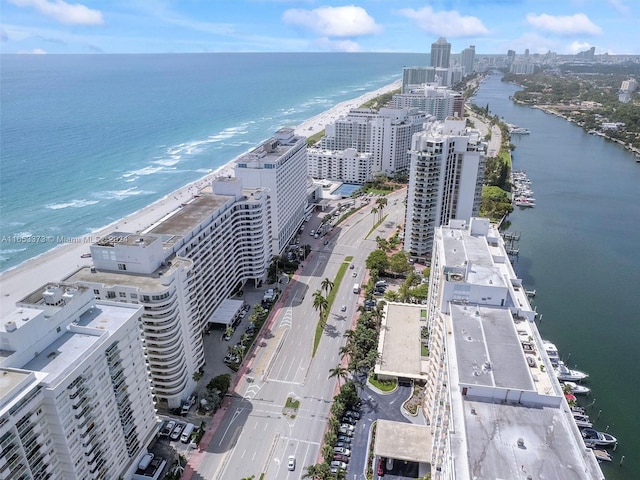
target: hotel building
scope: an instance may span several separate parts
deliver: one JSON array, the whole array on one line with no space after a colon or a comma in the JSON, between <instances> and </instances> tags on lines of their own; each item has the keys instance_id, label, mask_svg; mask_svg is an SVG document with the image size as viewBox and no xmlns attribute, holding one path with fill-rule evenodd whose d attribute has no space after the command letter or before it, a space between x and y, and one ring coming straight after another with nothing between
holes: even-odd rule
<instances>
[{"instance_id":1,"label":"hotel building","mask_svg":"<svg viewBox=\"0 0 640 480\"><path fill-rule=\"evenodd\" d=\"M454 219L468 220L479 212L483 179L484 177L486 145L481 141L479 131L465 128L466 122L464 118L450 117L443 122L429 124L426 130L414 135L410 152L411 164L407 201L404 248L412 257L428 262L431 257L434 232L434 228L447 224Z\"/></svg>"},{"instance_id":2,"label":"hotel building","mask_svg":"<svg viewBox=\"0 0 640 480\"><path fill-rule=\"evenodd\" d=\"M436 42L432 43L431 48L431 66L434 67L448 68L450 66L450 62L451 44L446 41L446 38L440 37Z\"/></svg>"},{"instance_id":3,"label":"hotel building","mask_svg":"<svg viewBox=\"0 0 640 480\"><path fill-rule=\"evenodd\" d=\"M95 301L91 289L57 282L38 289L16 304L17 309L3 318L0 329L0 479L113 479L130 477L157 430L157 419L142 344L139 337L139 326L142 310L141 306Z\"/></svg>"},{"instance_id":4,"label":"hotel building","mask_svg":"<svg viewBox=\"0 0 640 480\"><path fill-rule=\"evenodd\" d=\"M352 148L359 154L370 154L371 163L370 170L370 177L364 181L370 180L378 173L390 174L409 171L409 156L408 152L413 134L422 130L426 117L423 113L414 108L403 109L391 108L382 108L378 111L361 109L353 109L345 116L326 126L325 131L325 136L320 140L318 148L309 150L309 172L322 172L322 163L327 157L326 151L335 152L334 158L346 158L345 153L336 153Z\"/></svg>"},{"instance_id":5,"label":"hotel building","mask_svg":"<svg viewBox=\"0 0 640 480\"><path fill-rule=\"evenodd\" d=\"M389 302L385 306L378 346L380 360L374 369L379 378L395 378L400 382L422 386L423 395L422 410L426 426L379 420L373 449L376 463L380 457L417 464L418 477L429 473L433 480L513 479L556 478L579 480L603 480L604 476L592 451L587 449L567 404L535 323L536 314L529 304L521 279L517 278L508 257L504 242L497 229L487 219L473 218L469 221L454 220L447 226L436 228L429 280L427 305L420 305Z\"/></svg>"},{"instance_id":6,"label":"hotel building","mask_svg":"<svg viewBox=\"0 0 640 480\"><path fill-rule=\"evenodd\" d=\"M530 307L522 282L515 275L499 232L487 219L474 218L469 221L456 221L436 229L430 276L427 318L429 356L424 368L427 376L424 410L432 436L432 479L470 480L474 478L530 478L605 479L592 451L585 448L580 432L573 419L535 323L536 314Z\"/></svg>"},{"instance_id":7,"label":"hotel building","mask_svg":"<svg viewBox=\"0 0 640 480\"><path fill-rule=\"evenodd\" d=\"M303 221L307 211L307 184L308 174L306 137L294 135L294 129L282 128L269 139L250 152L238 158L235 163L235 175L242 180L244 186L248 188L265 188L270 199L271 224L268 230L271 240L270 250L273 255L280 255L297 232Z\"/></svg>"},{"instance_id":8,"label":"hotel building","mask_svg":"<svg viewBox=\"0 0 640 480\"><path fill-rule=\"evenodd\" d=\"M344 150L335 150L309 149L308 154L308 164L309 174L312 178L336 181L352 184L363 184L372 178L371 170L372 156L370 153L359 153L353 148L348 148Z\"/></svg>"},{"instance_id":9,"label":"hotel building","mask_svg":"<svg viewBox=\"0 0 640 480\"><path fill-rule=\"evenodd\" d=\"M94 267L82 268L65 280L91 288L96 298L138 304L143 307L140 325L154 393L161 407L177 408L196 386L192 376L204 366L203 334L221 303L248 280L258 281L263 279L272 256L270 197L265 189L243 189L240 178L219 178L192 200L141 233L114 232L91 246Z\"/></svg>"},{"instance_id":10,"label":"hotel building","mask_svg":"<svg viewBox=\"0 0 640 480\"><path fill-rule=\"evenodd\" d=\"M420 85L407 90L407 92L393 95L391 103L394 108L402 109L415 108L424 113L427 118L431 116L436 120L443 121L448 117L457 116L461 118L464 116L464 98L462 94L449 89L446 87L440 87L432 84L430 85Z\"/></svg>"}]
</instances>

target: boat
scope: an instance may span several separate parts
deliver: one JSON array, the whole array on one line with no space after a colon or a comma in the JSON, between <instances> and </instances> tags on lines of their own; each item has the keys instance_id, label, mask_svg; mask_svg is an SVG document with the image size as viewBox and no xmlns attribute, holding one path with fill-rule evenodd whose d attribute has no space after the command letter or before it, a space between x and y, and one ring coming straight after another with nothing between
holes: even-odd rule
<instances>
[{"instance_id":1,"label":"boat","mask_svg":"<svg viewBox=\"0 0 640 480\"><path fill-rule=\"evenodd\" d=\"M531 133L529 129L521 127L515 126L513 126L513 127L509 129L509 133L512 134L526 135Z\"/></svg>"},{"instance_id":2,"label":"boat","mask_svg":"<svg viewBox=\"0 0 640 480\"><path fill-rule=\"evenodd\" d=\"M593 425L588 416L583 414L573 413L573 417L576 424L579 428L589 428L593 427Z\"/></svg>"},{"instance_id":3,"label":"boat","mask_svg":"<svg viewBox=\"0 0 640 480\"><path fill-rule=\"evenodd\" d=\"M582 431L582 435L584 442L587 447L599 446L608 447L614 447L617 443L617 439L613 436L607 433L597 431L593 428L584 428Z\"/></svg>"},{"instance_id":4,"label":"boat","mask_svg":"<svg viewBox=\"0 0 640 480\"><path fill-rule=\"evenodd\" d=\"M557 347L551 342L547 340L543 340L543 346L546 353L551 363L554 367L557 366L560 361L559 353Z\"/></svg>"},{"instance_id":5,"label":"boat","mask_svg":"<svg viewBox=\"0 0 640 480\"><path fill-rule=\"evenodd\" d=\"M606 462L610 462L612 461L612 457L611 453L606 450L594 448L591 448L592 451L594 455L599 462L605 461Z\"/></svg>"},{"instance_id":6,"label":"boat","mask_svg":"<svg viewBox=\"0 0 640 480\"><path fill-rule=\"evenodd\" d=\"M578 382L586 379L590 376L588 374L579 370L570 369L561 361L559 361L557 366L555 369L558 380L563 381Z\"/></svg>"},{"instance_id":7,"label":"boat","mask_svg":"<svg viewBox=\"0 0 640 480\"><path fill-rule=\"evenodd\" d=\"M563 385L567 385L570 389L571 393L575 395L587 395L592 391L588 387L581 385L575 383L570 381L565 381L567 382L563 382Z\"/></svg>"},{"instance_id":8,"label":"boat","mask_svg":"<svg viewBox=\"0 0 640 480\"><path fill-rule=\"evenodd\" d=\"M536 205L532 198L525 197L517 197L514 202L516 206L523 207L531 208L535 206Z\"/></svg>"}]
</instances>

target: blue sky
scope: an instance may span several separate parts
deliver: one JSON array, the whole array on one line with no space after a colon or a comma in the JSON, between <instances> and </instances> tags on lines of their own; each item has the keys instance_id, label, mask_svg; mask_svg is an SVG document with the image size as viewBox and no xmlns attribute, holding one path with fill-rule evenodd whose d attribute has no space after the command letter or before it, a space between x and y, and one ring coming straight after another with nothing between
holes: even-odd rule
<instances>
[{"instance_id":1,"label":"blue sky","mask_svg":"<svg viewBox=\"0 0 640 480\"><path fill-rule=\"evenodd\" d=\"M162 53L207 52L429 52L431 43L443 35L452 45L452 54L474 44L479 54L504 53L510 48L521 54L527 48L533 53L544 53L550 50L562 54L570 54L596 46L596 53L625 54L640 54L640 0L355 0L349 1L327 0L0 0L0 53Z\"/></svg>"}]
</instances>

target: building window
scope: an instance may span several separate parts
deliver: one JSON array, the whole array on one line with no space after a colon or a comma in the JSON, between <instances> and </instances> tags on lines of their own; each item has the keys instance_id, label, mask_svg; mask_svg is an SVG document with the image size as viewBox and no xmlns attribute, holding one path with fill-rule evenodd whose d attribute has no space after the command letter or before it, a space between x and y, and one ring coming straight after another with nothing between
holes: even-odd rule
<instances>
[{"instance_id":1,"label":"building window","mask_svg":"<svg viewBox=\"0 0 640 480\"><path fill-rule=\"evenodd\" d=\"M115 292L113 291L108 291L107 293L107 297L108 299L112 299L116 297Z\"/></svg>"},{"instance_id":2,"label":"building window","mask_svg":"<svg viewBox=\"0 0 640 480\"><path fill-rule=\"evenodd\" d=\"M100 293L101 292L97 289L94 289L93 291L95 295L99 295Z\"/></svg>"},{"instance_id":3,"label":"building window","mask_svg":"<svg viewBox=\"0 0 640 480\"><path fill-rule=\"evenodd\" d=\"M118 265L118 269L123 271L126 270L126 264L119 263Z\"/></svg>"},{"instance_id":4,"label":"building window","mask_svg":"<svg viewBox=\"0 0 640 480\"><path fill-rule=\"evenodd\" d=\"M124 292L119 292L119 297L124 298L126 298L126 293Z\"/></svg>"}]
</instances>

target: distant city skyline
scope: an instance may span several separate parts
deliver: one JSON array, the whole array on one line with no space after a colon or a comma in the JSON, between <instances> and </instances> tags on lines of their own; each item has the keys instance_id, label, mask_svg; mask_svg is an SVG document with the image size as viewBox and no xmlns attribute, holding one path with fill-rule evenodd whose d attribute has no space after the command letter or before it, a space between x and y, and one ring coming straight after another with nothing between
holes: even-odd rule
<instances>
[{"instance_id":1,"label":"distant city skyline","mask_svg":"<svg viewBox=\"0 0 640 480\"><path fill-rule=\"evenodd\" d=\"M444 36L451 45L451 54L457 55L470 45L475 45L477 54L504 54L511 49L522 55L527 48L533 54L551 51L561 54L575 54L595 46L596 54L608 53L613 55L640 54L640 37L637 33L637 20L640 16L640 3L629 0L571 0L564 2L545 0L487 0L480 3L470 0L448 0L388 2L369 0L354 1L332 0L321 2L314 0L238 0L231 2L164 1L82 0L0 0L2 23L0 27L0 53L172 53L229 52L430 52L431 43Z\"/></svg>"}]
</instances>

